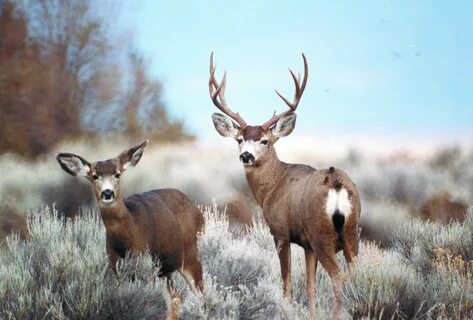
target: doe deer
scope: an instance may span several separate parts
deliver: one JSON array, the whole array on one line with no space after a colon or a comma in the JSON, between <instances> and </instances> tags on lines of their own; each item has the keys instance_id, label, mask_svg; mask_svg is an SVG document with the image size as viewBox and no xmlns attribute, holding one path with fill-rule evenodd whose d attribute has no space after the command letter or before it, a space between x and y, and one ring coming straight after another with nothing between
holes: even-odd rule
<instances>
[{"instance_id":1,"label":"doe deer","mask_svg":"<svg viewBox=\"0 0 473 320\"><path fill-rule=\"evenodd\" d=\"M279 160L274 147L277 140L290 134L295 127L296 117L295 112L307 83L308 67L304 53L304 75L302 81L290 70L295 86L295 96L292 102L276 91L282 100L289 106L288 110L278 115L274 115L262 125L248 125L240 115L230 110L225 100L226 71L220 84L215 78L215 69L212 52L210 60L210 70L209 89L211 98L216 107L226 115L214 113L212 117L215 128L220 135L233 138L237 141L240 151L239 159L243 164L247 181L257 201L262 208L264 217L274 238L279 257L283 284L283 293L286 299L290 300L291 292L291 258L290 243L296 243L305 250L306 277L306 289L311 317L315 317L315 278L318 260L328 273L332 281L334 296L334 317L340 317L341 288L342 284L341 270L335 254L342 249L349 266L353 263L358 253L358 229L361 207L358 193L355 185L344 171L331 167L326 170L319 170L303 164L289 164Z\"/></svg>"},{"instance_id":2,"label":"doe deer","mask_svg":"<svg viewBox=\"0 0 473 320\"><path fill-rule=\"evenodd\" d=\"M124 198L119 182L122 173L138 163L148 142L147 140L141 144L123 152L117 158L91 163L77 155L69 153L59 153L56 158L61 167L68 173L74 176L83 176L92 183L103 221L106 228L106 247L111 268L116 272L117 259L124 258L127 252L138 253L148 250L160 265L158 276L167 278L168 292L173 296L173 287L171 275L176 270L181 273L192 290L196 293L202 290L203 286L202 277L202 265L198 258L197 243L197 233L203 229L204 219L200 211L184 193L174 189L164 189L154 190Z\"/></svg>"}]
</instances>

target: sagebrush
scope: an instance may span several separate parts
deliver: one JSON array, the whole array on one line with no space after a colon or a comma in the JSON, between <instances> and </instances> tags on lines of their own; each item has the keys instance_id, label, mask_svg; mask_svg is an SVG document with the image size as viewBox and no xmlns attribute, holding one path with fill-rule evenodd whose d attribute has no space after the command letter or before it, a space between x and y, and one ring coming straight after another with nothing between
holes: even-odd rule
<instances>
[{"instance_id":1,"label":"sagebrush","mask_svg":"<svg viewBox=\"0 0 473 320\"><path fill-rule=\"evenodd\" d=\"M13 234L4 243L0 266L0 318L9 319L143 319L164 317L169 301L164 281L156 278L156 271L149 255L127 259L116 276L109 271L105 247L105 231L97 210L84 208L82 214L74 219L66 219L53 209L45 207L30 214L28 220L29 240L23 241ZM383 250L373 244L362 244L357 264L347 276L344 291L344 314L345 318L446 319L465 319L473 316L473 280L471 256L473 216L470 212L464 224L454 223L444 226L418 221L409 221L397 232L393 240L394 249ZM206 228L199 240L200 255L204 266L206 288L201 296L193 295L179 274L174 276L178 290L182 291L183 301L180 308L180 319L308 319L308 313L305 295L303 250L293 246L292 279L293 283L292 304L283 300L278 260L272 237L263 221L257 221L252 229L239 234L228 231L228 223L214 206L203 209L206 220ZM320 267L317 273L317 311L320 319L331 318L331 283Z\"/></svg>"}]
</instances>

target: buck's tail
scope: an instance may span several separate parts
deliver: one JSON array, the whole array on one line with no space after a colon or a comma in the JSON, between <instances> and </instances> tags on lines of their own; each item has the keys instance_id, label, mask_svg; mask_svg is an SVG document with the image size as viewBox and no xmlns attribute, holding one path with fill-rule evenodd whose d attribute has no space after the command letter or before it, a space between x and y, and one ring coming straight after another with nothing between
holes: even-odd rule
<instances>
[{"instance_id":1,"label":"buck's tail","mask_svg":"<svg viewBox=\"0 0 473 320\"><path fill-rule=\"evenodd\" d=\"M351 204L348 192L339 181L335 181L333 188L329 189L327 197L326 209L326 213L331 216L335 229L339 235L342 231L346 220L351 212Z\"/></svg>"}]
</instances>

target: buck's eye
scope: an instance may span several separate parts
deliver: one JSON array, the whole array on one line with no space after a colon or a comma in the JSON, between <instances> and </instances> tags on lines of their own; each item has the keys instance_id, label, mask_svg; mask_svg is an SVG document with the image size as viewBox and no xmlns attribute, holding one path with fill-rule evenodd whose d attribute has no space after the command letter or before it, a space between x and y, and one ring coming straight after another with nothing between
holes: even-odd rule
<instances>
[{"instance_id":1,"label":"buck's eye","mask_svg":"<svg viewBox=\"0 0 473 320\"><path fill-rule=\"evenodd\" d=\"M119 179L121 175L120 173L116 173L115 176L116 179Z\"/></svg>"},{"instance_id":2,"label":"buck's eye","mask_svg":"<svg viewBox=\"0 0 473 320\"><path fill-rule=\"evenodd\" d=\"M268 144L268 140L262 140L260 143L264 145L267 145Z\"/></svg>"},{"instance_id":3,"label":"buck's eye","mask_svg":"<svg viewBox=\"0 0 473 320\"><path fill-rule=\"evenodd\" d=\"M238 144L241 144L243 141L243 139L239 138L241 139L237 139Z\"/></svg>"},{"instance_id":4,"label":"buck's eye","mask_svg":"<svg viewBox=\"0 0 473 320\"><path fill-rule=\"evenodd\" d=\"M98 180L99 176L97 174L93 174L92 177L93 180Z\"/></svg>"}]
</instances>

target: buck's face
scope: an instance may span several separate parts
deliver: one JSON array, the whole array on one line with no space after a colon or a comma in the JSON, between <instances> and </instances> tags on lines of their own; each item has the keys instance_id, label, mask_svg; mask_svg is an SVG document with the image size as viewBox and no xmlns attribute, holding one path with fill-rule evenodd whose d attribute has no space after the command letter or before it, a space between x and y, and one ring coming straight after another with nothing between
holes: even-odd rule
<instances>
[{"instance_id":1,"label":"buck's face","mask_svg":"<svg viewBox=\"0 0 473 320\"><path fill-rule=\"evenodd\" d=\"M271 156L274 152L273 144L280 138L289 135L295 127L296 117L295 111L298 105L307 84L308 72L308 66L304 54L302 54L304 62L304 74L302 82L291 69L290 72L295 85L295 91L294 100L291 102L278 92L277 93L290 108L279 115L274 114L268 121L259 126L252 126L248 125L238 112L233 112L228 106L225 99L226 71L220 84L215 78L215 67L213 61L213 52L210 58L210 67L209 90L212 101L217 108L228 116L216 112L212 116L213 122L216 129L219 134L225 137L232 137L238 142L240 151L239 159L245 167L251 167L263 162Z\"/></svg>"},{"instance_id":2,"label":"buck's face","mask_svg":"<svg viewBox=\"0 0 473 320\"><path fill-rule=\"evenodd\" d=\"M271 137L270 133L265 130L260 126L248 126L238 131L236 138L236 140L239 146L240 153L239 158L241 162L244 166L251 166L256 164L260 162L264 157L268 150L272 145Z\"/></svg>"},{"instance_id":3,"label":"buck's face","mask_svg":"<svg viewBox=\"0 0 473 320\"><path fill-rule=\"evenodd\" d=\"M226 137L232 137L237 141L239 148L239 160L245 167L249 167L257 165L265 161L274 150L273 147L274 143L281 137L289 135L293 130L295 126L296 114L292 113L282 118L270 129L266 129L261 126L248 126L241 128L228 117L218 113L214 113L212 117L214 125L218 133Z\"/></svg>"},{"instance_id":4,"label":"buck's face","mask_svg":"<svg viewBox=\"0 0 473 320\"><path fill-rule=\"evenodd\" d=\"M140 145L125 151L115 158L107 160L90 163L86 160L78 155L67 153L59 153L56 158L63 169L68 173L74 176L83 176L92 183L99 206L104 207L112 207L116 204L116 200L122 198L121 191L119 184L121 174L130 167L134 167L139 161L142 155L144 149L148 141L147 140Z\"/></svg>"}]
</instances>

